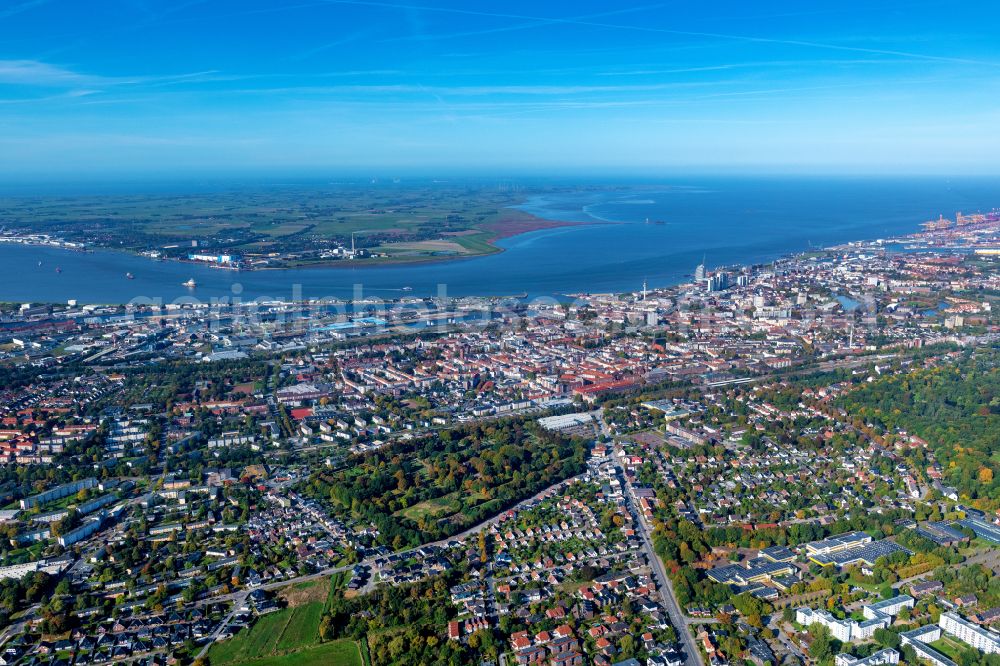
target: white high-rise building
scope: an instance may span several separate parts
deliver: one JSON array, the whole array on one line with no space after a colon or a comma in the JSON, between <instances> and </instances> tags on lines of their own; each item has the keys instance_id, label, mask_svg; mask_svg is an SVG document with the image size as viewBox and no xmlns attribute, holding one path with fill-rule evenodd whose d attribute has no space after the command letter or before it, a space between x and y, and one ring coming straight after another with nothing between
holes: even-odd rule
<instances>
[{"instance_id":1,"label":"white high-rise building","mask_svg":"<svg viewBox=\"0 0 1000 666\"><path fill-rule=\"evenodd\" d=\"M830 612L823 610L815 610L808 608L799 608L796 612L796 622L807 627L815 624L819 624L828 628L832 637L842 642L850 642L854 633L852 624L857 624L852 621L836 619Z\"/></svg>"},{"instance_id":2,"label":"white high-rise building","mask_svg":"<svg viewBox=\"0 0 1000 666\"><path fill-rule=\"evenodd\" d=\"M898 664L900 655L897 651L891 648L886 648L864 658L858 658L846 653L838 654L835 659L836 666L881 666Z\"/></svg>"},{"instance_id":3,"label":"white high-rise building","mask_svg":"<svg viewBox=\"0 0 1000 666\"><path fill-rule=\"evenodd\" d=\"M843 642L866 640L872 637L877 629L886 628L892 625L893 618L904 608L912 608L915 600L908 595L901 595L891 599L864 606L862 610L865 620L861 622L851 619L838 619L826 610L815 610L805 607L796 610L796 622L805 626L820 624L827 627L833 637Z\"/></svg>"},{"instance_id":4,"label":"white high-rise building","mask_svg":"<svg viewBox=\"0 0 1000 666\"><path fill-rule=\"evenodd\" d=\"M953 612L941 613L939 620L939 625L944 632L987 654L1000 654L1000 636L965 620Z\"/></svg>"}]
</instances>

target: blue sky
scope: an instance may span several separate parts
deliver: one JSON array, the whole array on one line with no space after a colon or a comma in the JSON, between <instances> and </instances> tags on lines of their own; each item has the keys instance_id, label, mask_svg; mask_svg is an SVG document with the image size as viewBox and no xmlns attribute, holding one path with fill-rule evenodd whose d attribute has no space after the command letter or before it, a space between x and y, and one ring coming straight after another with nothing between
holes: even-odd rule
<instances>
[{"instance_id":1,"label":"blue sky","mask_svg":"<svg viewBox=\"0 0 1000 666\"><path fill-rule=\"evenodd\" d=\"M0 175L26 175L257 171L470 170L545 173L596 172L771 171L889 173L1000 173L1000 2L912 2L897 0L820 2L730 1L545 2L265 0L0 0Z\"/></svg>"}]
</instances>

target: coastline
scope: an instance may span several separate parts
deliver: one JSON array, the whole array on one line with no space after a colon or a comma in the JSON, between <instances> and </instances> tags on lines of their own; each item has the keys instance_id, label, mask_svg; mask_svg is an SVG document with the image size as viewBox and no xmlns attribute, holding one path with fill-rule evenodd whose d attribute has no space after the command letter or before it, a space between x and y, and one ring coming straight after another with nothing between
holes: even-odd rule
<instances>
[{"instance_id":1,"label":"coastline","mask_svg":"<svg viewBox=\"0 0 1000 666\"><path fill-rule=\"evenodd\" d=\"M890 253L929 252L954 252L960 250L968 251L974 248L941 247L929 246L918 249L902 249L903 243L931 235L926 231L914 230L909 232L880 239L855 239L808 250L787 252L774 257L772 261L788 260L809 255L849 251L886 251ZM492 293L466 294L459 297L489 299L530 299L531 295L526 292L517 293L513 290L505 293ZM598 290L588 290L578 291L568 290L560 292L563 296L574 297L583 295L628 293L628 290L613 289L608 291ZM424 300L427 296L402 294L394 297L377 296L379 302L402 303L412 300ZM307 304L314 301L314 298L305 298L301 300L277 298L274 302L283 305ZM125 300L87 300L90 304L110 307L121 306ZM546 225L531 231L538 231L566 226L579 226L588 224L571 222ZM360 300L349 297L343 298L336 298L336 302L351 303L365 303L370 296L366 296ZM752 264L741 262L724 266L720 265L719 269L736 270ZM120 250L115 253L137 259L149 258ZM36 302L58 304L62 300L41 298L32 300ZM442 263L453 258L434 258L419 263ZM283 270L294 270L321 266L309 266L285 269L268 269L272 273L279 273ZM150 260L155 263L194 264L197 262L173 262ZM674 286L691 281L687 279L678 279L668 286ZM374 288L374 291L406 291L402 289ZM48 247L39 245L38 247L57 251L64 248ZM3 299L12 303L21 302L23 299ZM378 268L394 266L391 264L383 264ZM454 258L477 258L484 255ZM516 235L530 231L519 231ZM394 264L401 268L405 264ZM600 222L594 226L604 226ZM253 274L258 271L246 271ZM339 267L346 267L341 263Z\"/></svg>"},{"instance_id":2,"label":"coastline","mask_svg":"<svg viewBox=\"0 0 1000 666\"><path fill-rule=\"evenodd\" d=\"M461 223L425 225L423 233L439 240L416 245L414 241L387 239L400 244L390 258L318 261L297 266L271 266L242 271L216 269L203 262L155 260L121 248L93 248L85 253L64 253L53 247L12 246L0 249L4 259L15 278L4 287L4 300L30 302L127 303L142 299L176 304L217 299L292 301L326 298L341 300L366 296L380 299L488 296L516 294L545 297L577 293L627 293L647 282L655 289L690 281L691 267L702 261L718 269L767 263L810 250L865 247L869 251L903 251L898 247L881 245L888 239L909 238L930 207L965 207L965 200L950 204L946 194L931 193L885 215L819 208L808 231L802 231L802 216L795 200L778 210L758 214L734 197L664 199L647 210L621 205L590 211L613 223L593 219L580 206L594 202L596 196L586 192L578 198L567 195L556 198L525 197L527 210L499 206ZM865 210L883 205L885 195L879 191L851 205ZM771 191L753 184L736 193L770 200ZM993 188L984 193L973 210L1000 196ZM667 226L641 222L646 218L670 220ZM197 291L180 286L191 277L197 282ZM842 187L834 183L828 193L839 197ZM344 270L310 270L306 268L348 269ZM61 265L61 276L52 272ZM476 231L464 231L476 223ZM136 277L126 281L127 271Z\"/></svg>"},{"instance_id":3,"label":"coastline","mask_svg":"<svg viewBox=\"0 0 1000 666\"><path fill-rule=\"evenodd\" d=\"M506 248L495 244L499 241L539 231L610 223L597 220L593 222L555 220L541 217L515 207L506 208L521 218L505 217L472 230L477 234L483 231L493 232L483 241L492 249L489 251L460 254L377 260L342 260L320 261L291 266L271 266L249 269L255 271L307 270L319 268L334 269L382 268L431 265L473 260L506 252ZM200 263L177 259L181 263L204 265ZM502 227L507 222L507 228Z\"/></svg>"},{"instance_id":4,"label":"coastline","mask_svg":"<svg viewBox=\"0 0 1000 666\"><path fill-rule=\"evenodd\" d=\"M234 273L268 271L306 270L315 268L332 269L383 268L437 264L476 259L505 252L506 248L496 245L498 241L535 232L568 227L584 226L609 223L596 219L592 222L557 220L545 218L518 208L526 202L504 208L509 214L501 214L498 219L468 230L470 236L486 235L482 241L490 250L448 255L383 258L368 260L325 260L285 266L266 266L242 269L219 266L177 257L153 258L135 249L98 245L85 245L73 247L47 242L9 241L5 243L13 246L46 248L56 250L87 253L96 251L118 253L155 262L171 262L177 264L204 267L230 271Z\"/></svg>"}]
</instances>

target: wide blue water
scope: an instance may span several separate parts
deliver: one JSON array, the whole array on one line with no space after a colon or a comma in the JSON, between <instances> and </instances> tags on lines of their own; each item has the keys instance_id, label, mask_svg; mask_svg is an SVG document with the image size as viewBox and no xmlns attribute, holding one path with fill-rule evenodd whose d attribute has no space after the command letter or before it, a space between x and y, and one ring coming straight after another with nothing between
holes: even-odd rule
<instances>
[{"instance_id":1,"label":"wide blue water","mask_svg":"<svg viewBox=\"0 0 1000 666\"><path fill-rule=\"evenodd\" d=\"M136 298L162 299L239 297L276 299L429 296L445 291L449 295L555 295L569 293L639 290L646 279L650 287L671 285L684 279L705 256L707 266L760 263L812 247L862 239L872 239L917 231L920 222L943 215L1000 207L1000 179L888 178L824 179L784 178L688 179L663 184L599 191L589 188L532 198L522 208L544 218L586 223L581 225L533 232L500 241L505 252L485 257L413 266L354 268L321 268L235 272L172 262L159 262L118 252L96 251L87 253L0 244L0 300L35 302L75 299L82 303L127 302ZM199 285L191 291L180 284L193 277Z\"/></svg>"}]
</instances>

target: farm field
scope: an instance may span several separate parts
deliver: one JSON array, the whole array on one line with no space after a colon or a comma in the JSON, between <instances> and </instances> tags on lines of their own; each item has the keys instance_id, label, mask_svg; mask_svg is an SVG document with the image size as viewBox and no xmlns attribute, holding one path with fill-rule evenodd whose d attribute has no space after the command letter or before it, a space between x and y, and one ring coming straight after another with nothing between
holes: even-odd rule
<instances>
[{"instance_id":1,"label":"farm field","mask_svg":"<svg viewBox=\"0 0 1000 666\"><path fill-rule=\"evenodd\" d=\"M10 232L47 234L93 247L112 248L135 252L156 252L167 258L187 260L189 254L228 255L242 259L244 267L286 268L333 263L406 263L475 256L500 252L494 241L517 234L568 224L538 218L512 207L524 202L528 197L487 186L463 186L417 182L410 184L352 184L245 188L180 195L136 194L106 196L12 197L0 199L0 227ZM336 255L333 251L354 246L363 252L355 260Z\"/></svg>"}]
</instances>

